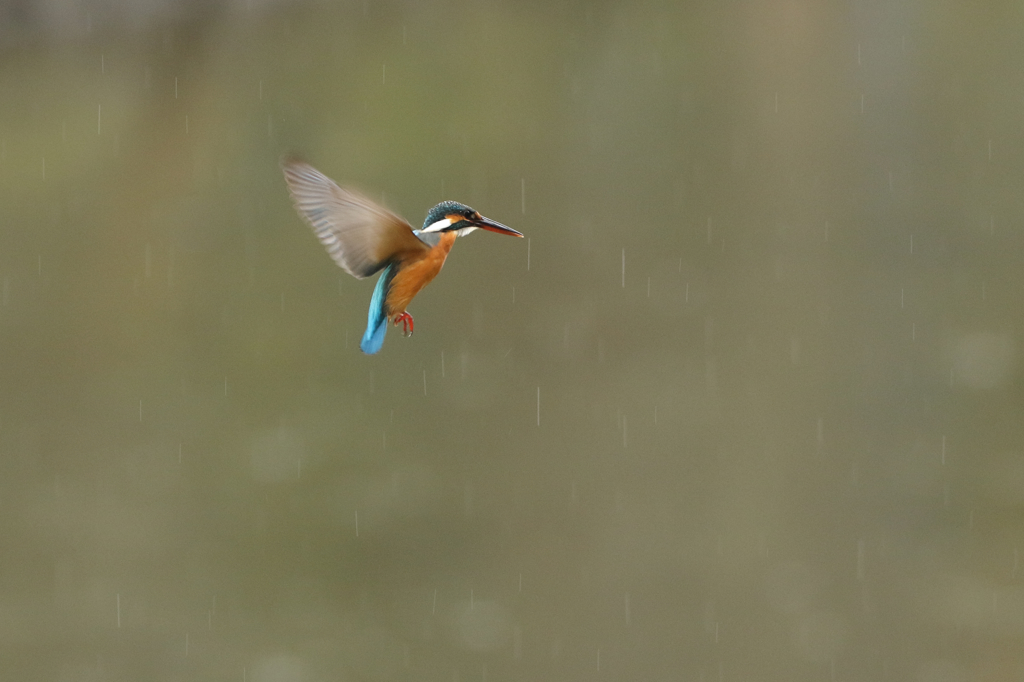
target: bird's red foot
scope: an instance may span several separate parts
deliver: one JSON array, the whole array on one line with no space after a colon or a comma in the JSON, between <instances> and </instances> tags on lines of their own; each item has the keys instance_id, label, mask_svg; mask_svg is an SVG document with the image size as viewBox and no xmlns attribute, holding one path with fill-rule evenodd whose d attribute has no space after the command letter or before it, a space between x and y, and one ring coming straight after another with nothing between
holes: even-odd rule
<instances>
[{"instance_id":1,"label":"bird's red foot","mask_svg":"<svg viewBox=\"0 0 1024 682\"><path fill-rule=\"evenodd\" d=\"M413 333L414 326L413 317L407 312L403 312L396 316L393 320L394 325L397 326L401 323L403 327L403 336L410 337Z\"/></svg>"}]
</instances>

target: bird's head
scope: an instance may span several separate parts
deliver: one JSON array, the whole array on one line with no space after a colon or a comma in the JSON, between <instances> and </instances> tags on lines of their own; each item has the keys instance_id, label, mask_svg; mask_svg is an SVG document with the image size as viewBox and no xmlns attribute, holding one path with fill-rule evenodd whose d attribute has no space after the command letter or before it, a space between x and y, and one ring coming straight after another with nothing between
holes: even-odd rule
<instances>
[{"instance_id":1,"label":"bird's head","mask_svg":"<svg viewBox=\"0 0 1024 682\"><path fill-rule=\"evenodd\" d=\"M470 207L455 201L444 201L432 208L428 213L421 231L425 233L436 232L454 232L459 236L464 236L479 228L502 234L523 237L521 233L502 224L484 217L478 212Z\"/></svg>"}]
</instances>

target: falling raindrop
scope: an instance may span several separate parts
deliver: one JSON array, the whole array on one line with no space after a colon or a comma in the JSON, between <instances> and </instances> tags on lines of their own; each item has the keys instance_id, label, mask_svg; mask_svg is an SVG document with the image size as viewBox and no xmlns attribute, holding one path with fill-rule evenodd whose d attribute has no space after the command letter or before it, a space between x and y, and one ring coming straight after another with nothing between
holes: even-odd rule
<instances>
[{"instance_id":1,"label":"falling raindrop","mask_svg":"<svg viewBox=\"0 0 1024 682\"><path fill-rule=\"evenodd\" d=\"M464 506L464 515L468 517L472 516L474 512L474 504L475 490L472 482L467 481L464 487L464 494L463 498Z\"/></svg>"}]
</instances>

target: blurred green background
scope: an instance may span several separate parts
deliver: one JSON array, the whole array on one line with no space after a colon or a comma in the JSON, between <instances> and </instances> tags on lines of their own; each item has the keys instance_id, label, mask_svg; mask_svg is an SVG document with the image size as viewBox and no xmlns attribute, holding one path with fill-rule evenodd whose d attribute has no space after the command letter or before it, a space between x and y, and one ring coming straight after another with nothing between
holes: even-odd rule
<instances>
[{"instance_id":1,"label":"blurred green background","mask_svg":"<svg viewBox=\"0 0 1024 682\"><path fill-rule=\"evenodd\" d=\"M258 1L217 2L24 0L0 5L0 676L14 680L481 680L1019 680L1024 674L1024 430L1019 350L1024 296L1024 7L1018 2L755 0L740 2ZM527 241L480 233L458 241L443 272L414 302L415 337L391 333L380 356L358 352L372 286L337 269L291 207L277 162L288 151L420 224L433 203L455 198L527 234Z\"/></svg>"}]
</instances>

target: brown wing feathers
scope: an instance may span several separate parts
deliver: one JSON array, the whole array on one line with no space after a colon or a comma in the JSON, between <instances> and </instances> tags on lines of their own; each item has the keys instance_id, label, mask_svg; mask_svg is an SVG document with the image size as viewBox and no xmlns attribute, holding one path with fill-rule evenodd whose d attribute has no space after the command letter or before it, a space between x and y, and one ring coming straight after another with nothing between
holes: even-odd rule
<instances>
[{"instance_id":1,"label":"brown wing feathers","mask_svg":"<svg viewBox=\"0 0 1024 682\"><path fill-rule=\"evenodd\" d=\"M415 236L410 225L403 219L362 196L342 188L307 163L296 160L286 160L281 163L295 207L309 224L332 258L344 269L357 278L367 277L384 267L389 261L406 258L413 254L426 251L429 247Z\"/></svg>"}]
</instances>

